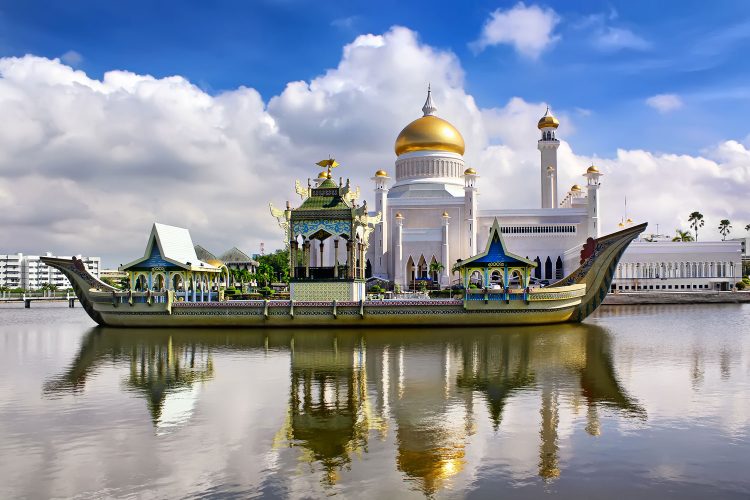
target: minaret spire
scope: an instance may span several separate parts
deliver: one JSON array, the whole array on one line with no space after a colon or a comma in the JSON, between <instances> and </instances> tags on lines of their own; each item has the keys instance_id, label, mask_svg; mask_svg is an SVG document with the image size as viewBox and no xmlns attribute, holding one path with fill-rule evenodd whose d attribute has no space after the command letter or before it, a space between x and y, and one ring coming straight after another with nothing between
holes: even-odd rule
<instances>
[{"instance_id":1,"label":"minaret spire","mask_svg":"<svg viewBox=\"0 0 750 500\"><path fill-rule=\"evenodd\" d=\"M428 91L426 101L422 109L424 116L434 116L437 109L433 102L431 95L431 86L432 85L428 84Z\"/></svg>"}]
</instances>

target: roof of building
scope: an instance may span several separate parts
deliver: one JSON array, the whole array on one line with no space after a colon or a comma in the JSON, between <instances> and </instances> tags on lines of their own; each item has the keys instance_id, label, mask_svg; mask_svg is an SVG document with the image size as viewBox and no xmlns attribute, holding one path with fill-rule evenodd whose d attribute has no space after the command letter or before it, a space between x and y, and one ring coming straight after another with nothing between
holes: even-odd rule
<instances>
[{"instance_id":1,"label":"roof of building","mask_svg":"<svg viewBox=\"0 0 750 500\"><path fill-rule=\"evenodd\" d=\"M177 267L188 270L218 271L217 268L199 259L196 252L188 229L158 223L154 223L145 249L144 256L120 267L119 270L150 268L172 264Z\"/></svg>"},{"instance_id":2,"label":"roof of building","mask_svg":"<svg viewBox=\"0 0 750 500\"><path fill-rule=\"evenodd\" d=\"M228 264L233 263L251 263L258 266L258 262L253 259L245 253L236 247L232 247L232 248L224 252L218 259Z\"/></svg>"},{"instance_id":3,"label":"roof of building","mask_svg":"<svg viewBox=\"0 0 750 500\"><path fill-rule=\"evenodd\" d=\"M199 259L205 262L209 262L211 260L217 260L217 257L199 244L194 246L195 253Z\"/></svg>"},{"instance_id":4,"label":"roof of building","mask_svg":"<svg viewBox=\"0 0 750 500\"><path fill-rule=\"evenodd\" d=\"M499 263L525 267L537 267L536 263L525 258L507 251L497 219L495 218L493 225L490 229L490 233L485 251L481 253L457 263L456 267L463 267L469 264L487 266L493 263Z\"/></svg>"},{"instance_id":5,"label":"roof of building","mask_svg":"<svg viewBox=\"0 0 750 500\"><path fill-rule=\"evenodd\" d=\"M540 129L548 127L556 128L559 126L559 122L555 116L551 112L548 105L545 113L538 123L538 128Z\"/></svg>"},{"instance_id":6,"label":"roof of building","mask_svg":"<svg viewBox=\"0 0 750 500\"><path fill-rule=\"evenodd\" d=\"M428 88L427 99L422 109L423 116L413 121L404 128L397 137L394 148L397 156L414 151L433 150L444 151L464 155L465 145L463 137L457 129L447 121L435 116L436 108L432 100L431 92Z\"/></svg>"}]
</instances>

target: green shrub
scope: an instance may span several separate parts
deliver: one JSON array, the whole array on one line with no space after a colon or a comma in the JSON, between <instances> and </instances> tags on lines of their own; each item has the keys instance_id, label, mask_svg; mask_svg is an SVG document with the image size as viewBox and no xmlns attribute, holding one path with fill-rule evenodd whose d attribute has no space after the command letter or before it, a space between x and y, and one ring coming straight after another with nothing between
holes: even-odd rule
<instances>
[{"instance_id":1,"label":"green shrub","mask_svg":"<svg viewBox=\"0 0 750 500\"><path fill-rule=\"evenodd\" d=\"M375 285L370 288L369 292L375 294L380 294L385 292L385 291L382 287L378 285Z\"/></svg>"},{"instance_id":2,"label":"green shrub","mask_svg":"<svg viewBox=\"0 0 750 500\"><path fill-rule=\"evenodd\" d=\"M470 289L476 289L479 287L476 284L472 283L470 283L468 287Z\"/></svg>"},{"instance_id":3,"label":"green shrub","mask_svg":"<svg viewBox=\"0 0 750 500\"><path fill-rule=\"evenodd\" d=\"M743 290L747 288L747 286L745 282L743 281L739 281L741 282L737 282L736 285L737 290Z\"/></svg>"}]
</instances>

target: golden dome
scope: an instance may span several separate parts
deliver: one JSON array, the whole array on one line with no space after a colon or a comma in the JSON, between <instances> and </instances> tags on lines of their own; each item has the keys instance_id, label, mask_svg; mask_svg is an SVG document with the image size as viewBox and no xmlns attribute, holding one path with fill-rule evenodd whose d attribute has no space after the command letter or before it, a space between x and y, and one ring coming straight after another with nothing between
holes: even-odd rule
<instances>
[{"instance_id":1,"label":"golden dome","mask_svg":"<svg viewBox=\"0 0 750 500\"><path fill-rule=\"evenodd\" d=\"M633 220L630 218L629 217L626 221L626 223L631 224L633 223Z\"/></svg>"},{"instance_id":2,"label":"golden dome","mask_svg":"<svg viewBox=\"0 0 750 500\"><path fill-rule=\"evenodd\" d=\"M572 186L570 190L572 192L579 192L581 191L581 187L578 185L576 184Z\"/></svg>"},{"instance_id":3,"label":"golden dome","mask_svg":"<svg viewBox=\"0 0 750 500\"><path fill-rule=\"evenodd\" d=\"M387 172L383 170L378 170L375 172L375 176L378 177L387 177Z\"/></svg>"},{"instance_id":4,"label":"golden dome","mask_svg":"<svg viewBox=\"0 0 750 500\"><path fill-rule=\"evenodd\" d=\"M456 153L463 156L465 149L465 144L463 138L457 129L448 122L433 115L428 115L417 119L406 126L397 137L395 144L395 153L399 156L405 153L426 150L435 150Z\"/></svg>"},{"instance_id":5,"label":"golden dome","mask_svg":"<svg viewBox=\"0 0 750 500\"><path fill-rule=\"evenodd\" d=\"M587 173L600 173L598 168L596 166L592 165L587 169Z\"/></svg>"},{"instance_id":6,"label":"golden dome","mask_svg":"<svg viewBox=\"0 0 750 500\"><path fill-rule=\"evenodd\" d=\"M325 179L329 178L328 176L328 172L325 170L324 170L320 172L317 177L319 179Z\"/></svg>"},{"instance_id":7,"label":"golden dome","mask_svg":"<svg viewBox=\"0 0 750 500\"><path fill-rule=\"evenodd\" d=\"M470 167L464 171L464 175L476 175L477 173L475 169Z\"/></svg>"},{"instance_id":8,"label":"golden dome","mask_svg":"<svg viewBox=\"0 0 750 500\"><path fill-rule=\"evenodd\" d=\"M399 212L398 211L395 215L395 218L398 219L402 219L403 217L403 215Z\"/></svg>"},{"instance_id":9,"label":"golden dome","mask_svg":"<svg viewBox=\"0 0 750 500\"><path fill-rule=\"evenodd\" d=\"M445 211L442 213L442 217L446 218L450 216L449 215L447 211Z\"/></svg>"},{"instance_id":10,"label":"golden dome","mask_svg":"<svg viewBox=\"0 0 750 500\"><path fill-rule=\"evenodd\" d=\"M548 107L543 117L539 120L538 124L538 128L541 129L547 127L551 127L556 129L559 125L559 121L553 116Z\"/></svg>"}]
</instances>

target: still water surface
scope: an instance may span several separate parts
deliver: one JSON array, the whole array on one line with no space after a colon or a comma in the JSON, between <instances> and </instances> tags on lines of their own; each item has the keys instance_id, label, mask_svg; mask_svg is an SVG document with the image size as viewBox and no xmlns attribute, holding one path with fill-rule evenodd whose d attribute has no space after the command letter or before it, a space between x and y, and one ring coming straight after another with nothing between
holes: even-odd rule
<instances>
[{"instance_id":1,"label":"still water surface","mask_svg":"<svg viewBox=\"0 0 750 500\"><path fill-rule=\"evenodd\" d=\"M345 498L535 498L551 496L601 498L749 498L750 489L750 305L605 307L585 324L504 329L288 331L222 330L130 330L94 327L81 309L33 304L32 309L0 307L0 498L99 497L164 498L317 498L336 495Z\"/></svg>"}]
</instances>

